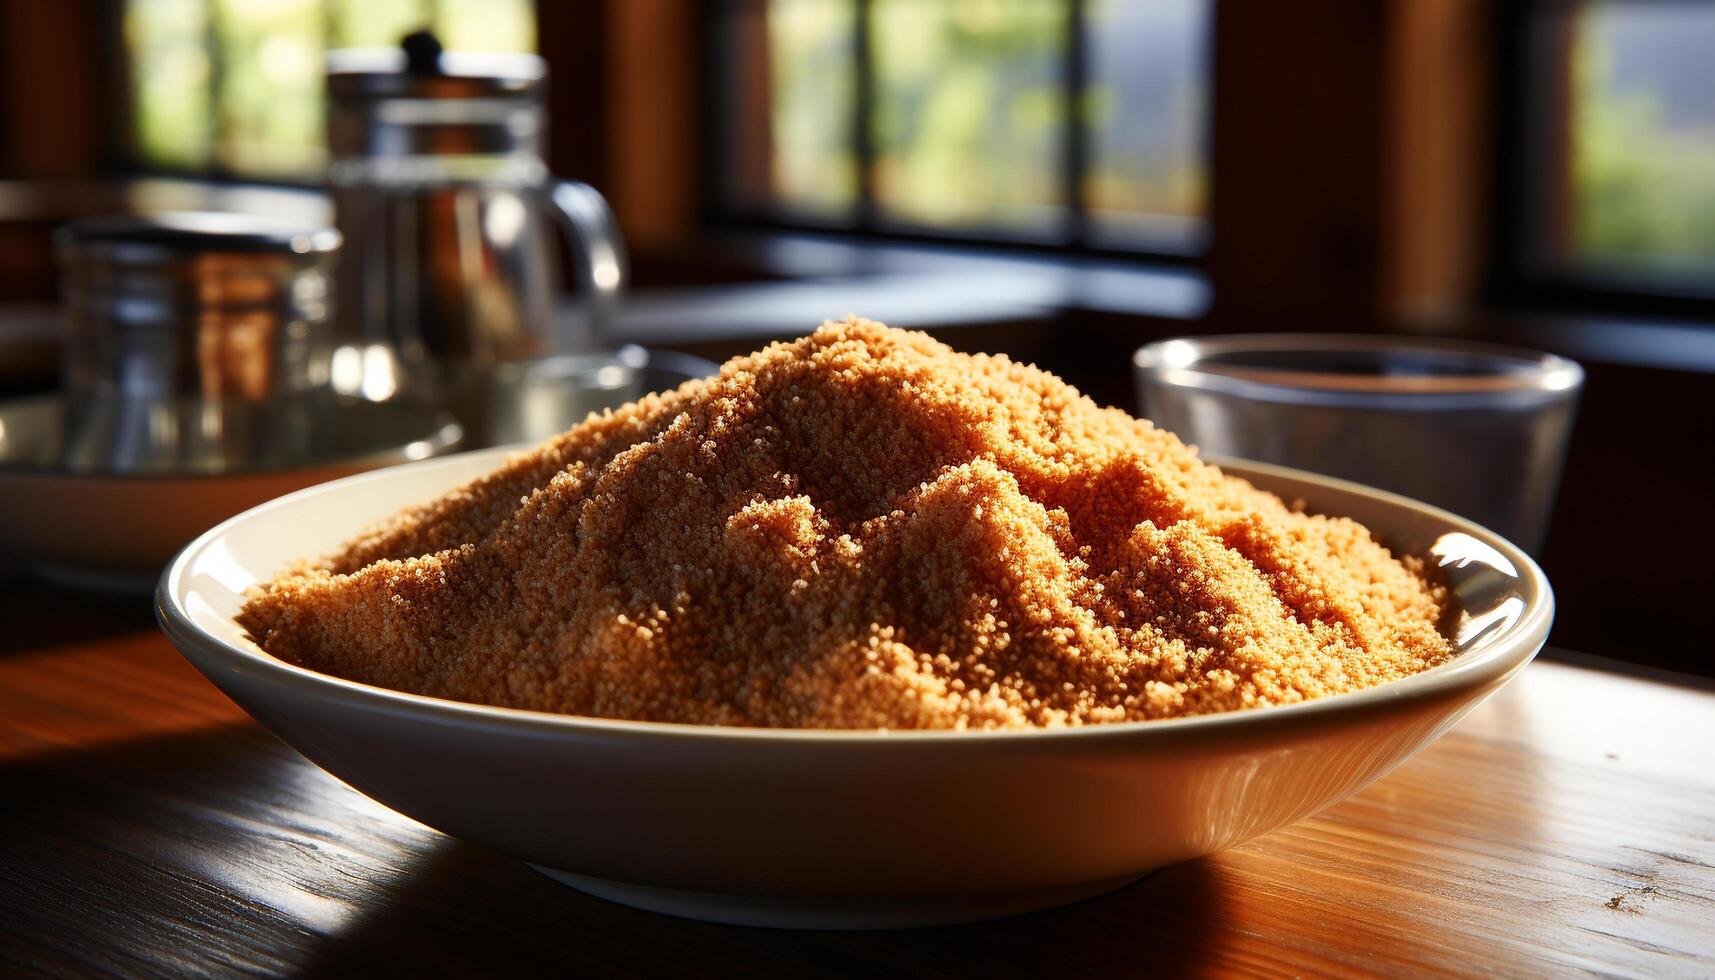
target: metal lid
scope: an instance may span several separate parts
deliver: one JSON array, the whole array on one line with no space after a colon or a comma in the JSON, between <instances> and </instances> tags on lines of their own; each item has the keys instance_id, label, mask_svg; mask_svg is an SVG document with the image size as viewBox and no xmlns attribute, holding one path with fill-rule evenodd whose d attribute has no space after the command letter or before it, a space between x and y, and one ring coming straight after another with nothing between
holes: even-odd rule
<instances>
[{"instance_id":1,"label":"metal lid","mask_svg":"<svg viewBox=\"0 0 1715 980\"><path fill-rule=\"evenodd\" d=\"M535 97L547 71L545 61L537 55L460 52L445 52L432 33L420 31L406 36L398 48L333 50L326 54L327 90L335 101L386 98L454 99Z\"/></svg>"},{"instance_id":2,"label":"metal lid","mask_svg":"<svg viewBox=\"0 0 1715 980\"><path fill-rule=\"evenodd\" d=\"M180 212L151 215L119 215L77 220L62 225L54 235L64 259L104 261L119 264L149 264L173 261L206 254L291 255L311 256L334 252L341 244L341 236L332 228L308 226L277 219L245 214L212 212Z\"/></svg>"}]
</instances>

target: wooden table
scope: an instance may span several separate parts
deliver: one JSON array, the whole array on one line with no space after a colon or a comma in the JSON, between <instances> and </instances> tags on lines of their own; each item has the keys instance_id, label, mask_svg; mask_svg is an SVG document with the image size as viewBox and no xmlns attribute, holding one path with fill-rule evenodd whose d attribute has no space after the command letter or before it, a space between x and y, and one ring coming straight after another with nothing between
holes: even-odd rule
<instances>
[{"instance_id":1,"label":"wooden table","mask_svg":"<svg viewBox=\"0 0 1715 980\"><path fill-rule=\"evenodd\" d=\"M797 976L815 973L965 975L1290 972L1715 975L1715 694L1709 689L1540 660L1437 743L1380 782L1324 814L1226 853L1165 869L1115 893L1060 910L967 927L877 933L799 933L714 926L639 912L578 894L505 857L445 837L357 795L271 737L189 668L143 618L141 604L92 603L19 585L0 612L0 972L168 974L252 972L487 973L535 970L605 974L724 973Z\"/></svg>"}]
</instances>

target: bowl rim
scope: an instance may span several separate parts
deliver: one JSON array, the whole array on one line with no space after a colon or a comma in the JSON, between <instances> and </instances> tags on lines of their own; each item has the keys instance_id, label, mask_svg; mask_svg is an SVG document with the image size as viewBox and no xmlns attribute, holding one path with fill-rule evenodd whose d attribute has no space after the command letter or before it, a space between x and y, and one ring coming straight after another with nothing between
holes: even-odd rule
<instances>
[{"instance_id":1,"label":"bowl rim","mask_svg":"<svg viewBox=\"0 0 1715 980\"><path fill-rule=\"evenodd\" d=\"M1368 497L1439 520L1491 546L1513 564L1528 601L1507 637L1476 651L1460 653L1421 673L1366 688L1289 704L1166 719L1109 722L1073 727L1014 729L826 729L729 726L603 718L487 705L398 691L313 671L275 658L253 642L238 643L202 630L183 607L182 579L192 560L234 527L264 513L365 482L400 478L402 470L467 466L479 459L497 464L529 446L512 445L448 455L349 476L295 491L240 513L207 530L181 549L160 574L154 605L159 627L182 653L188 645L236 671L264 678L303 696L334 699L373 710L432 717L438 722L485 728L500 726L514 734L784 744L900 745L961 743L979 745L1026 740L1206 737L1243 730L1261 732L1283 725L1322 722L1456 694L1506 679L1530 661L1546 642L1555 606L1551 585L1536 562L1505 538L1465 518L1394 493L1293 468L1214 456L1205 460L1222 467L1315 484Z\"/></svg>"}]
</instances>

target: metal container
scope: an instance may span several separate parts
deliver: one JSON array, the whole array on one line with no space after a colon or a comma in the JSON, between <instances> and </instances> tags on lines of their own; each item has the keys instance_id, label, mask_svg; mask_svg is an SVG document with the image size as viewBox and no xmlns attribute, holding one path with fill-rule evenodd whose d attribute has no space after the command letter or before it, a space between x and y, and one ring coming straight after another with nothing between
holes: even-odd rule
<instances>
[{"instance_id":1,"label":"metal container","mask_svg":"<svg viewBox=\"0 0 1715 980\"><path fill-rule=\"evenodd\" d=\"M0 330L0 391L41 392L57 386L61 371L63 323L53 233L67 221L124 214L157 214L184 211L219 211L273 215L316 227L332 225L332 207L321 190L173 178L147 178L0 180Z\"/></svg>"},{"instance_id":2,"label":"metal container","mask_svg":"<svg viewBox=\"0 0 1715 980\"><path fill-rule=\"evenodd\" d=\"M1145 417L1209 454L1283 464L1390 490L1446 508L1489 527L1534 552L1542 545L1552 509L1584 374L1576 363L1553 355L1484 344L1398 337L1283 334L1174 339L1146 346L1135 355L1137 386Z\"/></svg>"},{"instance_id":3,"label":"metal container","mask_svg":"<svg viewBox=\"0 0 1715 980\"><path fill-rule=\"evenodd\" d=\"M69 470L134 471L216 471L286 462L315 455L324 431L333 338L329 316L330 266L341 237L334 231L237 214L180 213L88 219L66 224L56 235L67 314L62 375L67 407L61 460Z\"/></svg>"},{"instance_id":4,"label":"metal container","mask_svg":"<svg viewBox=\"0 0 1715 980\"><path fill-rule=\"evenodd\" d=\"M433 391L453 404L472 401L486 371L505 362L594 349L610 321L627 272L618 228L604 199L588 185L552 178L542 160L544 62L536 56L444 53L430 35L408 36L400 49L337 51L328 54L330 182L339 229L347 242L339 283L339 333L343 351L334 378L336 387L374 398L409 389ZM578 273L574 316L554 316L560 288L552 228L556 221L570 234Z\"/></svg>"}]
</instances>

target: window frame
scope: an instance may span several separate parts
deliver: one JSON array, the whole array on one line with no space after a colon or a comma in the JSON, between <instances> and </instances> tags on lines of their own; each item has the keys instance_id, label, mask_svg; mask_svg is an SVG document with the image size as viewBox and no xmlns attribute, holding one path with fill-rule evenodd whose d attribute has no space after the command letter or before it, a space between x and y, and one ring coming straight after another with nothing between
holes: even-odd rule
<instances>
[{"instance_id":1,"label":"window frame","mask_svg":"<svg viewBox=\"0 0 1715 980\"><path fill-rule=\"evenodd\" d=\"M1085 184L1091 156L1091 133L1082 108L1089 81L1090 57L1086 31L1090 0L1062 0L1067 27L1061 52L1060 95L1065 117L1058 134L1062 220L1056 228L1043 233L980 226L945 228L881 218L873 175L876 152L871 121L874 117L876 90L873 43L874 0L852 0L855 95L850 123L857 174L857 196L848 220L824 219L767 206L748 205L734 200L729 138L739 130L723 84L725 20L740 7L765 0L716 0L699 6L703 144L707 151L700 186L704 226L714 231L813 233L859 242L937 245L1185 266L1203 263L1213 240L1210 213L1188 220L1191 230L1183 235L1138 236L1136 245L1096 239ZM1205 118L1204 146L1212 144L1213 121ZM1212 30L1200 42L1212 53ZM1212 158L1204 159L1205 171L1212 169Z\"/></svg>"},{"instance_id":2,"label":"window frame","mask_svg":"<svg viewBox=\"0 0 1715 980\"><path fill-rule=\"evenodd\" d=\"M1553 39L1544 42L1553 18L1569 18L1581 0L1523 0L1494 5L1493 56L1494 107L1492 137L1495 155L1491 186L1487 299L1495 307L1572 314L1585 313L1646 316L1690 320L1715 320L1715 282L1704 290L1689 282L1614 274L1572 264L1551 264L1540 259L1546 226L1544 193L1539 189L1543 173L1554 173L1564 184L1571 162L1551 161L1542 120L1570 129L1570 103L1545 94L1546 59ZM1566 103L1543 112L1544 104L1552 100Z\"/></svg>"}]
</instances>

